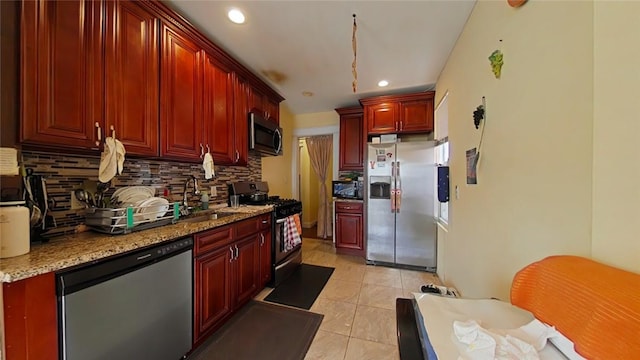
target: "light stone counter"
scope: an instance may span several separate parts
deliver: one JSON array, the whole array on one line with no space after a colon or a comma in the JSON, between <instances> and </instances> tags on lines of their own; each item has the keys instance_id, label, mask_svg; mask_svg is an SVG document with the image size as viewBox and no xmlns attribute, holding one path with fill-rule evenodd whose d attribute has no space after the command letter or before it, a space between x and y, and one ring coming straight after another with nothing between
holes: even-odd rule
<instances>
[{"instance_id":1,"label":"light stone counter","mask_svg":"<svg viewBox=\"0 0 640 360\"><path fill-rule=\"evenodd\" d=\"M217 212L231 212L235 214L218 219L195 222L180 222L147 230L121 235L110 235L91 232L86 232L54 238L47 243L31 245L31 251L27 254L11 258L0 259L0 282L13 282L49 272L56 271L78 265L90 263L111 256L191 235L196 233L272 211L272 206L242 206L238 208L220 207L214 207Z\"/></svg>"}]
</instances>

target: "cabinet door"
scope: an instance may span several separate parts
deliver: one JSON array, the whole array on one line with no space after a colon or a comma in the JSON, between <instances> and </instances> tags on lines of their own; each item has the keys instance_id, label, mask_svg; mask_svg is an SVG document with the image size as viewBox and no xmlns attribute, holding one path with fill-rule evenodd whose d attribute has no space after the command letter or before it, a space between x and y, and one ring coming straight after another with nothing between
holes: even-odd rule
<instances>
[{"instance_id":1,"label":"cabinet door","mask_svg":"<svg viewBox=\"0 0 640 360\"><path fill-rule=\"evenodd\" d=\"M128 154L139 155L158 156L158 150L159 52L157 43L158 33L158 18L143 7L142 3L118 0L107 2L105 69L106 92L105 123L106 133L110 135L112 126L116 136L125 146Z\"/></svg>"},{"instance_id":2,"label":"cabinet door","mask_svg":"<svg viewBox=\"0 0 640 360\"><path fill-rule=\"evenodd\" d=\"M206 57L204 71L204 119L205 139L206 145L208 145L216 163L222 165L229 165L234 163L235 157L233 106L233 74L227 67L217 62L211 55L207 54Z\"/></svg>"},{"instance_id":3,"label":"cabinet door","mask_svg":"<svg viewBox=\"0 0 640 360\"><path fill-rule=\"evenodd\" d=\"M234 266L236 267L235 276L235 308L239 307L251 299L258 290L259 276L259 236L256 234L235 243L234 247L236 247L237 257L234 261Z\"/></svg>"},{"instance_id":4,"label":"cabinet door","mask_svg":"<svg viewBox=\"0 0 640 360\"><path fill-rule=\"evenodd\" d=\"M264 103L265 109L267 116L266 118L271 121L277 124L279 124L279 102L265 97Z\"/></svg>"},{"instance_id":5,"label":"cabinet door","mask_svg":"<svg viewBox=\"0 0 640 360\"><path fill-rule=\"evenodd\" d=\"M265 100L265 95L260 91L253 86L249 86L249 110L258 112L264 116L266 112L264 104Z\"/></svg>"},{"instance_id":6,"label":"cabinet door","mask_svg":"<svg viewBox=\"0 0 640 360\"><path fill-rule=\"evenodd\" d=\"M194 267L194 286L195 290L194 309L194 343L202 339L204 335L208 335L208 332L220 325L233 310L231 299L232 299L231 279L232 279L231 269L233 249L229 246L225 246L195 259Z\"/></svg>"},{"instance_id":7,"label":"cabinet door","mask_svg":"<svg viewBox=\"0 0 640 360\"><path fill-rule=\"evenodd\" d=\"M268 283L271 281L272 271L271 273L273 259L272 258L272 234L271 230L265 230L259 233L260 249L260 288L264 287Z\"/></svg>"},{"instance_id":8,"label":"cabinet door","mask_svg":"<svg viewBox=\"0 0 640 360\"><path fill-rule=\"evenodd\" d=\"M161 93L161 113L160 117L161 131L161 155L165 157L199 161L201 153L201 145L203 141L202 102L202 90L203 76L202 72L203 52L199 46L181 31L163 23L162 30Z\"/></svg>"},{"instance_id":9,"label":"cabinet door","mask_svg":"<svg viewBox=\"0 0 640 360\"><path fill-rule=\"evenodd\" d=\"M244 79L235 76L234 83L234 129L235 133L234 140L235 155L234 160L234 165L246 165L248 160L248 115L250 108L249 106L250 88Z\"/></svg>"},{"instance_id":10,"label":"cabinet door","mask_svg":"<svg viewBox=\"0 0 640 360\"><path fill-rule=\"evenodd\" d=\"M359 250L363 250L363 217L362 213L346 213L336 212L336 248L343 248Z\"/></svg>"},{"instance_id":11,"label":"cabinet door","mask_svg":"<svg viewBox=\"0 0 640 360\"><path fill-rule=\"evenodd\" d=\"M96 124L103 126L102 110L104 98L103 73L103 53L102 31L103 3L99 1L81 0L77 1L22 1L21 38L21 108L22 114L20 138L21 142L30 144L59 146L85 149L97 147Z\"/></svg>"},{"instance_id":12,"label":"cabinet door","mask_svg":"<svg viewBox=\"0 0 640 360\"><path fill-rule=\"evenodd\" d=\"M363 139L363 113L356 114L342 115L340 118L340 137L339 160L339 170L344 171L352 170L363 171L363 148L364 144Z\"/></svg>"},{"instance_id":13,"label":"cabinet door","mask_svg":"<svg viewBox=\"0 0 640 360\"><path fill-rule=\"evenodd\" d=\"M10 359L27 359L50 360L58 359L58 330L57 303L55 275L52 271L44 274L14 282L2 284L4 320L4 338L6 350L3 358Z\"/></svg>"},{"instance_id":14,"label":"cabinet door","mask_svg":"<svg viewBox=\"0 0 640 360\"><path fill-rule=\"evenodd\" d=\"M434 112L433 105L433 98L428 99L409 101L402 101L399 106L400 107L399 126L399 131L404 133L421 132L429 132L433 131L433 116Z\"/></svg>"},{"instance_id":15,"label":"cabinet door","mask_svg":"<svg viewBox=\"0 0 640 360\"><path fill-rule=\"evenodd\" d=\"M366 118L368 133L371 134L378 134L393 133L397 131L396 119L397 117L397 103L387 102L368 106L365 106Z\"/></svg>"}]
</instances>

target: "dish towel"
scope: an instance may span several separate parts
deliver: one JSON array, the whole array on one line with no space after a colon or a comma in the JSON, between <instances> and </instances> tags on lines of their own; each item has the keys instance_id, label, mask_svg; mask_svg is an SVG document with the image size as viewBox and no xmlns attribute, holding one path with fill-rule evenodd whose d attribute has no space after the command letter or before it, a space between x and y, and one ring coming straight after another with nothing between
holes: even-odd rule
<instances>
[{"instance_id":1,"label":"dish towel","mask_svg":"<svg viewBox=\"0 0 640 360\"><path fill-rule=\"evenodd\" d=\"M120 175L122 174L126 151L124 146L120 140L115 139L116 158L117 166L117 174Z\"/></svg>"},{"instance_id":2,"label":"dish towel","mask_svg":"<svg viewBox=\"0 0 640 360\"><path fill-rule=\"evenodd\" d=\"M284 248L285 252L292 250L297 245L302 243L300 235L295 221L294 216L290 216L285 218L284 227Z\"/></svg>"},{"instance_id":3,"label":"dish towel","mask_svg":"<svg viewBox=\"0 0 640 360\"><path fill-rule=\"evenodd\" d=\"M205 179L208 179L206 180L212 179L215 175L214 166L214 162L213 158L209 152L208 152L204 155L203 168L205 172Z\"/></svg>"},{"instance_id":4,"label":"dish towel","mask_svg":"<svg viewBox=\"0 0 640 360\"><path fill-rule=\"evenodd\" d=\"M109 182L117 173L117 169L118 167L116 153L117 152L115 140L111 137L107 137L104 142L103 151L101 154L98 177L100 182L105 183Z\"/></svg>"},{"instance_id":5,"label":"dish towel","mask_svg":"<svg viewBox=\"0 0 640 360\"><path fill-rule=\"evenodd\" d=\"M299 214L294 214L293 216L298 234L302 234L302 229L301 222Z\"/></svg>"}]
</instances>

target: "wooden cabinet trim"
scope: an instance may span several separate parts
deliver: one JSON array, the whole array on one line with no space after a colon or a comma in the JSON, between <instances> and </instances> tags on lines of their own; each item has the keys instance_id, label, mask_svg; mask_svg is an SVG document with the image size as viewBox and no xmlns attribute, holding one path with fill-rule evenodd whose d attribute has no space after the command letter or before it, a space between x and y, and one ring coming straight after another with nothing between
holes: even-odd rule
<instances>
[{"instance_id":1,"label":"wooden cabinet trim","mask_svg":"<svg viewBox=\"0 0 640 360\"><path fill-rule=\"evenodd\" d=\"M233 241L233 228L230 224L222 227L213 229L208 231L196 234L195 238L194 255L199 256L207 252L229 244Z\"/></svg>"}]
</instances>

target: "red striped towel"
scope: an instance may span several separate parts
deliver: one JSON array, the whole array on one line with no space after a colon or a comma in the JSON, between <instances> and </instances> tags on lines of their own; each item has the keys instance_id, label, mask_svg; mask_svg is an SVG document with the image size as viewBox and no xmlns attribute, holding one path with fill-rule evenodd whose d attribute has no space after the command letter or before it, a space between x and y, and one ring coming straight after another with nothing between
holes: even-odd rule
<instances>
[{"instance_id":1,"label":"red striped towel","mask_svg":"<svg viewBox=\"0 0 640 360\"><path fill-rule=\"evenodd\" d=\"M294 216L290 216L285 219L284 226L284 232L285 252L292 250L296 246L302 242Z\"/></svg>"}]
</instances>

